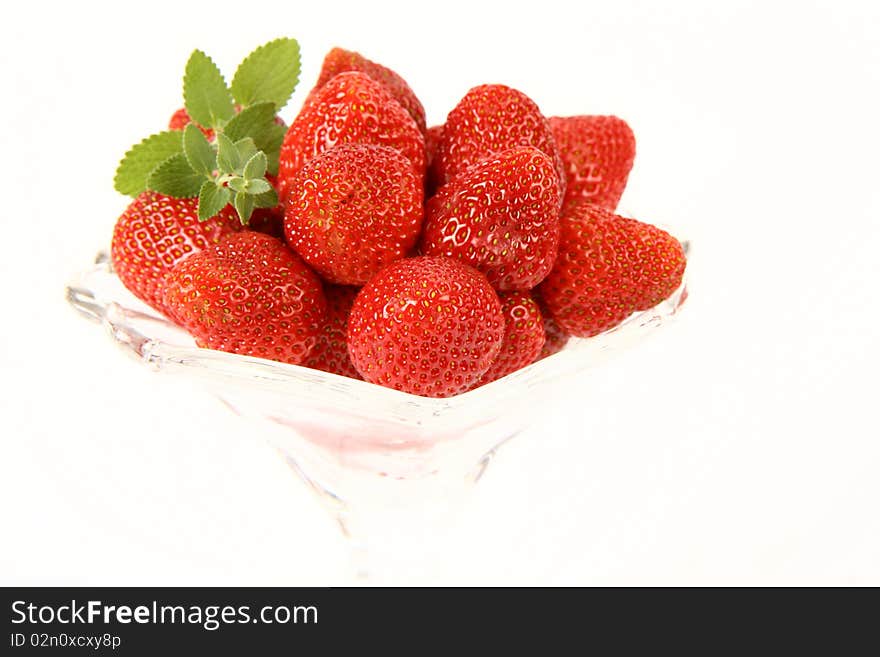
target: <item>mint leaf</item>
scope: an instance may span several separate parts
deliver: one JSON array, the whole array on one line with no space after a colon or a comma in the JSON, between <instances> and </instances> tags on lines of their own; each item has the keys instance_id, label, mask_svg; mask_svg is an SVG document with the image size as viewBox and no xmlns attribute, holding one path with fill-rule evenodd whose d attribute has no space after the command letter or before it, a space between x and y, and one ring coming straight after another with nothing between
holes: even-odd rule
<instances>
[{"instance_id":1,"label":"mint leaf","mask_svg":"<svg viewBox=\"0 0 880 657\"><path fill-rule=\"evenodd\" d=\"M261 131L254 139L258 148L266 153L268 158L270 152L279 152L287 131L287 126L274 124Z\"/></svg>"},{"instance_id":2,"label":"mint leaf","mask_svg":"<svg viewBox=\"0 0 880 657\"><path fill-rule=\"evenodd\" d=\"M258 152L258 150L252 138L247 137L247 138L242 139L235 142L235 146L242 160L246 162Z\"/></svg>"},{"instance_id":3,"label":"mint leaf","mask_svg":"<svg viewBox=\"0 0 880 657\"><path fill-rule=\"evenodd\" d=\"M193 121L205 127L219 128L234 115L234 108L231 96L221 73L213 61L203 51L195 50L187 63L184 78L184 102L186 110Z\"/></svg>"},{"instance_id":4,"label":"mint leaf","mask_svg":"<svg viewBox=\"0 0 880 657\"><path fill-rule=\"evenodd\" d=\"M274 208L278 205L279 201L277 193L273 187L267 192L255 195L251 195L257 208Z\"/></svg>"},{"instance_id":5,"label":"mint leaf","mask_svg":"<svg viewBox=\"0 0 880 657\"><path fill-rule=\"evenodd\" d=\"M224 133L233 140L237 141L247 137L253 139L256 148L263 151L267 157L267 169L270 174L277 175L281 145L283 141L287 130L286 126L275 123L275 108L272 103L261 102L244 109L231 120L224 128Z\"/></svg>"},{"instance_id":6,"label":"mint leaf","mask_svg":"<svg viewBox=\"0 0 880 657\"><path fill-rule=\"evenodd\" d=\"M199 221L205 221L215 216L229 203L231 196L231 192L226 187L218 186L214 181L204 181L199 192L198 211L198 215Z\"/></svg>"},{"instance_id":7,"label":"mint leaf","mask_svg":"<svg viewBox=\"0 0 880 657\"><path fill-rule=\"evenodd\" d=\"M258 151L247 160L242 173L243 177L247 179L262 179L265 175L267 167L267 157L262 151Z\"/></svg>"},{"instance_id":8,"label":"mint leaf","mask_svg":"<svg viewBox=\"0 0 880 657\"><path fill-rule=\"evenodd\" d=\"M255 204L252 196L249 195L245 192L237 192L234 199L234 205L241 221L243 225L247 224L253 212Z\"/></svg>"},{"instance_id":9,"label":"mint leaf","mask_svg":"<svg viewBox=\"0 0 880 657\"><path fill-rule=\"evenodd\" d=\"M114 180L114 187L119 192L133 197L144 191L147 187L146 182L151 171L158 165L173 155L180 153L183 147L180 131L165 131L148 137L131 148L124 156L117 169Z\"/></svg>"},{"instance_id":10,"label":"mint leaf","mask_svg":"<svg viewBox=\"0 0 880 657\"><path fill-rule=\"evenodd\" d=\"M291 38L279 38L257 48L244 59L236 71L231 84L232 95L239 104L246 106L265 101L272 102L277 110L285 105L290 98L298 82L300 71L300 50L298 42Z\"/></svg>"},{"instance_id":11,"label":"mint leaf","mask_svg":"<svg viewBox=\"0 0 880 657\"><path fill-rule=\"evenodd\" d=\"M222 174L238 173L243 163L237 148L234 142L225 133L219 133L216 135L218 148L217 157L218 166Z\"/></svg>"},{"instance_id":12,"label":"mint leaf","mask_svg":"<svg viewBox=\"0 0 880 657\"><path fill-rule=\"evenodd\" d=\"M181 153L170 157L153 169L147 180L147 188L171 197L180 198L197 197L205 177L191 168L185 156Z\"/></svg>"},{"instance_id":13,"label":"mint leaf","mask_svg":"<svg viewBox=\"0 0 880 657\"><path fill-rule=\"evenodd\" d=\"M246 192L247 185L245 179L241 177L233 177L227 182L229 189L230 189L236 192Z\"/></svg>"},{"instance_id":14,"label":"mint leaf","mask_svg":"<svg viewBox=\"0 0 880 657\"><path fill-rule=\"evenodd\" d=\"M251 195L258 195L267 192L272 189L271 184L263 178L257 178L255 179L245 179L244 191Z\"/></svg>"},{"instance_id":15,"label":"mint leaf","mask_svg":"<svg viewBox=\"0 0 880 657\"><path fill-rule=\"evenodd\" d=\"M262 136L270 130L271 126L275 125L274 121L277 107L271 102L261 102L245 108L231 119L224 129L224 133L233 141L237 141L246 137L251 137L257 145L257 148L261 150L258 136Z\"/></svg>"},{"instance_id":16,"label":"mint leaf","mask_svg":"<svg viewBox=\"0 0 880 657\"><path fill-rule=\"evenodd\" d=\"M206 176L212 176L215 169L217 168L216 155L213 148L199 128L195 125L191 123L185 127L183 135L183 147L184 153L189 164L193 170Z\"/></svg>"},{"instance_id":17,"label":"mint leaf","mask_svg":"<svg viewBox=\"0 0 880 657\"><path fill-rule=\"evenodd\" d=\"M245 193L254 196L266 193L273 189L272 185L264 178L247 179L242 177L236 176L228 180L227 184L229 188L237 192Z\"/></svg>"},{"instance_id":18,"label":"mint leaf","mask_svg":"<svg viewBox=\"0 0 880 657\"><path fill-rule=\"evenodd\" d=\"M287 126L273 124L271 128L266 131L261 150L267 155L267 171L272 175L277 175L279 168L279 162L281 147L287 130Z\"/></svg>"}]
</instances>

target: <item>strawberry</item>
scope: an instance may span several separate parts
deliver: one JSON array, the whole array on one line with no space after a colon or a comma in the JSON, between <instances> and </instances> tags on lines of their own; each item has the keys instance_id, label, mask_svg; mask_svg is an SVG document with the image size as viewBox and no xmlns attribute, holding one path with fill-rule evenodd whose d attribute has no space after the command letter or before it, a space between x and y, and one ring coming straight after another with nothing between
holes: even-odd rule
<instances>
[{"instance_id":1,"label":"strawberry","mask_svg":"<svg viewBox=\"0 0 880 657\"><path fill-rule=\"evenodd\" d=\"M325 57L315 90L319 89L337 75L344 72L355 71L363 73L383 85L390 94L411 116L421 131L425 133L426 125L424 108L408 84L403 78L393 71L364 57L358 53L335 47Z\"/></svg>"},{"instance_id":2,"label":"strawberry","mask_svg":"<svg viewBox=\"0 0 880 657\"><path fill-rule=\"evenodd\" d=\"M567 344L570 336L559 326L546 309L545 305L542 300L538 297L539 306L542 312L545 340L538 358L540 360L560 352Z\"/></svg>"},{"instance_id":3,"label":"strawberry","mask_svg":"<svg viewBox=\"0 0 880 657\"><path fill-rule=\"evenodd\" d=\"M429 169L435 164L443 137L444 125L431 126L426 130L425 135L426 163Z\"/></svg>"},{"instance_id":4,"label":"strawberry","mask_svg":"<svg viewBox=\"0 0 880 657\"><path fill-rule=\"evenodd\" d=\"M176 130L181 131L192 122L191 118L185 108L178 108L172 115L168 123L168 128L171 130ZM214 131L212 129L201 126L197 126L208 139L213 139L214 135Z\"/></svg>"},{"instance_id":5,"label":"strawberry","mask_svg":"<svg viewBox=\"0 0 880 657\"><path fill-rule=\"evenodd\" d=\"M174 317L203 347L294 364L302 363L317 340L326 314L326 303L319 278L278 239L252 231L244 231L233 235L181 262L168 274L163 301Z\"/></svg>"},{"instance_id":6,"label":"strawberry","mask_svg":"<svg viewBox=\"0 0 880 657\"><path fill-rule=\"evenodd\" d=\"M431 397L447 397L469 390L491 366L501 347L505 324L498 297L484 276L474 269L454 259L431 255L399 260L389 265L368 282L355 299L349 320L347 339L352 362L365 380L409 393Z\"/></svg>"},{"instance_id":7,"label":"strawberry","mask_svg":"<svg viewBox=\"0 0 880 657\"><path fill-rule=\"evenodd\" d=\"M534 102L522 92L503 85L483 85L471 89L447 117L436 165L438 184L444 184L469 167L506 150L520 146L532 146L548 155L564 185L564 170L561 158L548 122Z\"/></svg>"},{"instance_id":8,"label":"strawberry","mask_svg":"<svg viewBox=\"0 0 880 657\"><path fill-rule=\"evenodd\" d=\"M303 365L315 369L357 379L362 378L352 363L348 351L346 339L347 325L350 312L359 287L328 285L324 285L324 292L327 303L327 315L316 341Z\"/></svg>"},{"instance_id":9,"label":"strawberry","mask_svg":"<svg viewBox=\"0 0 880 657\"><path fill-rule=\"evenodd\" d=\"M558 180L552 160L538 149L526 146L512 149L472 166L441 188L427 203L425 225L420 251L427 255L444 255L457 258L483 272L497 290L527 290L537 285L550 271L556 256L559 232L559 193Z\"/></svg>"},{"instance_id":10,"label":"strawberry","mask_svg":"<svg viewBox=\"0 0 880 657\"><path fill-rule=\"evenodd\" d=\"M425 170L424 138L410 115L397 103L383 86L365 74L357 72L340 73L323 86L303 108L288 130L282 144L278 179L282 202L286 197L288 182L309 160L339 143L360 143L380 145L397 149L410 160L418 180L423 182Z\"/></svg>"},{"instance_id":11,"label":"strawberry","mask_svg":"<svg viewBox=\"0 0 880 657\"><path fill-rule=\"evenodd\" d=\"M579 201L566 207L562 215L559 254L552 271L542 283L539 291L550 313L563 330L578 337L591 337L615 326L636 311L649 309L670 295L680 285L686 265L685 255L679 242L663 230L635 220L618 216L609 211L585 201Z\"/></svg>"},{"instance_id":12,"label":"strawberry","mask_svg":"<svg viewBox=\"0 0 880 657\"><path fill-rule=\"evenodd\" d=\"M247 228L255 231L272 236L278 239L284 239L284 218L283 211L275 208L260 208L255 209L248 222Z\"/></svg>"},{"instance_id":13,"label":"strawberry","mask_svg":"<svg viewBox=\"0 0 880 657\"><path fill-rule=\"evenodd\" d=\"M255 208L247 224L249 229L270 235L279 239L284 239L284 210L281 204L271 208ZM276 177L267 173L265 176L266 180L277 190L278 185Z\"/></svg>"},{"instance_id":14,"label":"strawberry","mask_svg":"<svg viewBox=\"0 0 880 657\"><path fill-rule=\"evenodd\" d=\"M549 356L557 353L565 347L570 337L556 322L551 315L544 299L541 297L539 289L534 289L532 293L535 300L538 304L543 320L545 336L545 341L537 360L540 360Z\"/></svg>"},{"instance_id":15,"label":"strawberry","mask_svg":"<svg viewBox=\"0 0 880 657\"><path fill-rule=\"evenodd\" d=\"M635 139L632 131L625 121L614 116L574 116L570 117L551 117L549 122L565 167L566 179L565 203L580 199L585 199L612 211L616 208L624 189L635 158Z\"/></svg>"},{"instance_id":16,"label":"strawberry","mask_svg":"<svg viewBox=\"0 0 880 657\"><path fill-rule=\"evenodd\" d=\"M501 349L498 356L489 369L479 381L478 386L488 383L505 376L534 362L538 357L545 342L544 322L538 305L530 292L508 292L500 295L501 307L505 322L505 330Z\"/></svg>"},{"instance_id":17,"label":"strawberry","mask_svg":"<svg viewBox=\"0 0 880 657\"><path fill-rule=\"evenodd\" d=\"M139 194L129 205L117 221L114 230L111 249L113 267L123 284L136 296L161 312L168 314L162 301L165 276L176 264L195 253L217 243L224 236L241 230L241 224L233 209L227 205L216 217L201 223L197 217L197 198L176 199L155 192L147 191Z\"/></svg>"},{"instance_id":18,"label":"strawberry","mask_svg":"<svg viewBox=\"0 0 880 657\"><path fill-rule=\"evenodd\" d=\"M434 194L438 186L438 175L436 169L436 161L443 135L443 125L429 127L425 133L426 167L425 195L427 199Z\"/></svg>"},{"instance_id":19,"label":"strawberry","mask_svg":"<svg viewBox=\"0 0 880 657\"><path fill-rule=\"evenodd\" d=\"M391 147L365 144L340 144L316 156L288 180L284 227L287 242L313 268L328 281L339 284L362 285L389 262L404 257L418 239L423 219L423 186L406 157Z\"/></svg>"}]
</instances>

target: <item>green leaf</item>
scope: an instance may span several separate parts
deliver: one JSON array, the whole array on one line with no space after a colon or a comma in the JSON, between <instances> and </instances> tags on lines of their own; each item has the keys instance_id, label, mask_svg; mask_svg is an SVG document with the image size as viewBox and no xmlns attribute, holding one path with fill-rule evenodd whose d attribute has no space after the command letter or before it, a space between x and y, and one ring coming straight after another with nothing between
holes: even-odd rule
<instances>
[{"instance_id":1,"label":"green leaf","mask_svg":"<svg viewBox=\"0 0 880 657\"><path fill-rule=\"evenodd\" d=\"M246 192L247 187L245 179L241 177L233 177L227 183L229 188L234 191L239 192Z\"/></svg>"},{"instance_id":2,"label":"green leaf","mask_svg":"<svg viewBox=\"0 0 880 657\"><path fill-rule=\"evenodd\" d=\"M214 171L217 167L217 159L213 148L199 128L195 125L191 123L186 126L183 136L183 150L188 162L193 170L207 176L212 176Z\"/></svg>"},{"instance_id":3,"label":"green leaf","mask_svg":"<svg viewBox=\"0 0 880 657\"><path fill-rule=\"evenodd\" d=\"M267 131L266 138L261 149L267 155L267 172L272 175L277 175L279 168L279 161L281 148L287 129L285 125L274 125Z\"/></svg>"},{"instance_id":4,"label":"green leaf","mask_svg":"<svg viewBox=\"0 0 880 657\"><path fill-rule=\"evenodd\" d=\"M252 137L260 150L260 142L257 136L263 136L274 124L276 109L275 105L270 102L262 102L245 108L231 119L224 129L224 133L233 141L237 141L246 137Z\"/></svg>"},{"instance_id":5,"label":"green leaf","mask_svg":"<svg viewBox=\"0 0 880 657\"><path fill-rule=\"evenodd\" d=\"M165 131L148 137L131 148L124 156L117 169L114 180L114 188L121 193L135 197L147 188L146 182L149 175L154 168L173 155L180 153L183 149L180 131Z\"/></svg>"},{"instance_id":6,"label":"green leaf","mask_svg":"<svg viewBox=\"0 0 880 657\"><path fill-rule=\"evenodd\" d=\"M270 183L263 178L258 178L256 179L246 179L244 191L251 195L258 195L267 192L273 188Z\"/></svg>"},{"instance_id":7,"label":"green leaf","mask_svg":"<svg viewBox=\"0 0 880 657\"><path fill-rule=\"evenodd\" d=\"M283 125L274 124L260 134L261 140L255 142L259 148L265 152L269 158L269 152L279 152L288 128Z\"/></svg>"},{"instance_id":8,"label":"green leaf","mask_svg":"<svg viewBox=\"0 0 880 657\"><path fill-rule=\"evenodd\" d=\"M216 135L218 148L217 157L218 166L222 174L229 174L239 172L242 165L241 157L235 143L224 133L219 133Z\"/></svg>"},{"instance_id":9,"label":"green leaf","mask_svg":"<svg viewBox=\"0 0 880 657\"><path fill-rule=\"evenodd\" d=\"M275 189L271 188L268 192L255 195L251 195L254 200L255 207L260 208L275 208L279 203L278 195Z\"/></svg>"},{"instance_id":10,"label":"green leaf","mask_svg":"<svg viewBox=\"0 0 880 657\"><path fill-rule=\"evenodd\" d=\"M247 179L262 179L265 175L267 167L267 157L262 151L258 151L246 161L243 170L243 176Z\"/></svg>"},{"instance_id":11,"label":"green leaf","mask_svg":"<svg viewBox=\"0 0 880 657\"><path fill-rule=\"evenodd\" d=\"M267 173L277 177L280 167L279 156L280 158L280 151L269 157L267 171Z\"/></svg>"},{"instance_id":12,"label":"green leaf","mask_svg":"<svg viewBox=\"0 0 880 657\"><path fill-rule=\"evenodd\" d=\"M298 82L300 71L300 50L298 42L291 38L279 38L259 47L246 57L239 66L232 80L231 89L235 100L241 105L246 106L265 101L272 102L277 110L284 106L290 98Z\"/></svg>"},{"instance_id":13,"label":"green leaf","mask_svg":"<svg viewBox=\"0 0 880 657\"><path fill-rule=\"evenodd\" d=\"M213 61L203 51L195 50L187 63L184 78L184 105L191 119L202 126L216 128L222 127L234 114L233 102L222 75Z\"/></svg>"},{"instance_id":14,"label":"green leaf","mask_svg":"<svg viewBox=\"0 0 880 657\"><path fill-rule=\"evenodd\" d=\"M247 137L247 138L242 139L235 142L235 146L242 160L246 162L258 152L258 150L252 138Z\"/></svg>"},{"instance_id":15,"label":"green leaf","mask_svg":"<svg viewBox=\"0 0 880 657\"><path fill-rule=\"evenodd\" d=\"M170 157L156 167L150 174L147 180L147 188L168 196L179 198L197 197L204 180L203 175L196 172L191 168L185 156L181 153Z\"/></svg>"},{"instance_id":16,"label":"green leaf","mask_svg":"<svg viewBox=\"0 0 880 657\"><path fill-rule=\"evenodd\" d=\"M280 150L287 130L286 126L275 123L275 106L271 103L264 102L256 104L244 109L231 120L224 128L224 133L233 140L237 141L247 137L253 139L256 148L263 151L267 157L267 171L273 175L277 175Z\"/></svg>"},{"instance_id":17,"label":"green leaf","mask_svg":"<svg viewBox=\"0 0 880 657\"><path fill-rule=\"evenodd\" d=\"M217 215L229 202L231 197L231 193L229 189L225 187L219 186L213 181L205 181L202 185L199 193L198 210L198 215L199 221L205 221Z\"/></svg>"},{"instance_id":18,"label":"green leaf","mask_svg":"<svg viewBox=\"0 0 880 657\"><path fill-rule=\"evenodd\" d=\"M243 225L247 224L253 212L255 205L253 197L244 192L239 192L235 194L234 205L241 221Z\"/></svg>"}]
</instances>

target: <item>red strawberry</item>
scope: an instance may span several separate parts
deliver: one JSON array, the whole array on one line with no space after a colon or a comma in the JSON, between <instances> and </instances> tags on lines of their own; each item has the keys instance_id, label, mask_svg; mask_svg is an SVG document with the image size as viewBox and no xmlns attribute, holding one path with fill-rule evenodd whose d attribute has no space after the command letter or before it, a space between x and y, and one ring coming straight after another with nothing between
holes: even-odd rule
<instances>
[{"instance_id":1,"label":"red strawberry","mask_svg":"<svg viewBox=\"0 0 880 657\"><path fill-rule=\"evenodd\" d=\"M352 363L348 351L346 339L347 325L351 307L360 288L349 286L325 285L324 290L328 308L327 316L316 342L303 364L304 366L356 379L362 378Z\"/></svg>"},{"instance_id":2,"label":"red strawberry","mask_svg":"<svg viewBox=\"0 0 880 657\"><path fill-rule=\"evenodd\" d=\"M198 221L196 198L176 199L147 190L137 196L118 219L114 229L111 252L113 266L122 283L135 295L159 311L167 314L162 299L165 276L172 267L189 256L220 241L224 236L241 230L241 224L232 206L227 206L215 217L205 222Z\"/></svg>"},{"instance_id":3,"label":"red strawberry","mask_svg":"<svg viewBox=\"0 0 880 657\"><path fill-rule=\"evenodd\" d=\"M500 295L501 306L505 321L505 331L501 349L498 356L489 369L479 381L478 386L491 382L533 363L538 357L545 342L544 322L538 305L530 292L510 292Z\"/></svg>"},{"instance_id":4,"label":"red strawberry","mask_svg":"<svg viewBox=\"0 0 880 657\"><path fill-rule=\"evenodd\" d=\"M614 116L550 117L549 122L565 166L566 176L565 203L584 199L613 211L617 206L624 189L635 158L635 139L632 131L625 121Z\"/></svg>"},{"instance_id":5,"label":"red strawberry","mask_svg":"<svg viewBox=\"0 0 880 657\"><path fill-rule=\"evenodd\" d=\"M551 315L546 303L541 296L539 288L532 291L534 298L538 304L543 320L545 335L545 341L540 354L537 360L541 360L562 350L568 342L570 337L556 322Z\"/></svg>"},{"instance_id":6,"label":"red strawberry","mask_svg":"<svg viewBox=\"0 0 880 657\"><path fill-rule=\"evenodd\" d=\"M284 218L283 211L273 208L258 208L253 211L246 228L283 240L284 238Z\"/></svg>"},{"instance_id":7,"label":"red strawberry","mask_svg":"<svg viewBox=\"0 0 880 657\"><path fill-rule=\"evenodd\" d=\"M476 164L439 189L427 204L425 225L420 251L427 255L444 255L457 258L483 272L497 290L527 290L537 285L550 271L556 256L559 232L559 194L558 179L552 161L541 151L531 147L518 147Z\"/></svg>"},{"instance_id":8,"label":"red strawberry","mask_svg":"<svg viewBox=\"0 0 880 657\"><path fill-rule=\"evenodd\" d=\"M423 181L425 170L424 138L412 118L391 96L383 86L363 73L349 72L339 74L322 87L304 107L287 131L280 154L279 183L282 201L286 198L288 181L309 161L338 143L360 143L387 146L396 149L409 159L419 181Z\"/></svg>"},{"instance_id":9,"label":"red strawberry","mask_svg":"<svg viewBox=\"0 0 880 657\"><path fill-rule=\"evenodd\" d=\"M164 302L178 322L192 334L200 346L245 355L298 364L303 362L316 342L326 314L326 303L319 278L279 240L251 230L233 235L178 264L167 276Z\"/></svg>"},{"instance_id":10,"label":"red strawberry","mask_svg":"<svg viewBox=\"0 0 880 657\"><path fill-rule=\"evenodd\" d=\"M364 57L358 53L342 49L337 47L332 49L325 57L315 89L319 89L337 75L344 72L355 71L363 73L384 86L390 94L411 116L422 132L426 130L425 113L424 108L412 90L403 78L393 71Z\"/></svg>"},{"instance_id":11,"label":"red strawberry","mask_svg":"<svg viewBox=\"0 0 880 657\"><path fill-rule=\"evenodd\" d=\"M533 146L547 155L553 163L562 185L564 182L564 171L561 158L548 122L534 102L522 92L503 85L484 85L472 88L449 114L444 129L443 138L437 160L438 185L448 183L451 179L471 166L506 150L520 146Z\"/></svg>"},{"instance_id":12,"label":"red strawberry","mask_svg":"<svg viewBox=\"0 0 880 657\"><path fill-rule=\"evenodd\" d=\"M648 224L619 216L589 202L581 201L568 206L563 213L559 252L554 268L538 289L553 317L563 330L578 337L590 337L609 329L623 321L633 312L653 307L674 292L681 282L686 264L685 254L678 241L664 231Z\"/></svg>"},{"instance_id":13,"label":"red strawberry","mask_svg":"<svg viewBox=\"0 0 880 657\"><path fill-rule=\"evenodd\" d=\"M169 121L168 126L169 130L184 130L186 126L192 122L191 118L185 108L180 108L173 113ZM201 132L209 139L213 139L214 135L214 131L210 128L198 126Z\"/></svg>"},{"instance_id":14,"label":"red strawberry","mask_svg":"<svg viewBox=\"0 0 880 657\"><path fill-rule=\"evenodd\" d=\"M550 315L549 312L543 309L543 304L539 302L539 307L542 307L542 312L545 336L545 341L538 358L539 360L555 354L559 352L564 348L568 341L570 336L560 327Z\"/></svg>"},{"instance_id":15,"label":"red strawberry","mask_svg":"<svg viewBox=\"0 0 880 657\"><path fill-rule=\"evenodd\" d=\"M255 208L247 224L247 228L284 240L284 207L280 204L273 208ZM277 177L267 173L265 177L277 190L278 186Z\"/></svg>"},{"instance_id":16,"label":"red strawberry","mask_svg":"<svg viewBox=\"0 0 880 657\"><path fill-rule=\"evenodd\" d=\"M458 261L445 257L423 256L396 261L377 274L359 293L352 308L348 328L348 347L353 363L362 376L368 381L414 394L431 397L447 397L469 390L489 368L499 353L504 333L504 319L497 295L482 274Z\"/></svg>"},{"instance_id":17,"label":"red strawberry","mask_svg":"<svg viewBox=\"0 0 880 657\"><path fill-rule=\"evenodd\" d=\"M407 158L393 148L364 144L340 144L312 159L288 181L285 226L286 241L313 268L328 281L339 284L362 285L389 262L404 257L418 239L423 219L423 190L421 180L417 179Z\"/></svg>"},{"instance_id":18,"label":"red strawberry","mask_svg":"<svg viewBox=\"0 0 880 657\"><path fill-rule=\"evenodd\" d=\"M426 161L428 168L434 165L438 154L443 137L444 125L437 125L431 127L426 130L425 135Z\"/></svg>"},{"instance_id":19,"label":"red strawberry","mask_svg":"<svg viewBox=\"0 0 880 657\"><path fill-rule=\"evenodd\" d=\"M436 161L443 135L443 125L429 127L425 133L426 169L425 195L427 199L434 194L438 186L438 177L436 169Z\"/></svg>"}]
</instances>

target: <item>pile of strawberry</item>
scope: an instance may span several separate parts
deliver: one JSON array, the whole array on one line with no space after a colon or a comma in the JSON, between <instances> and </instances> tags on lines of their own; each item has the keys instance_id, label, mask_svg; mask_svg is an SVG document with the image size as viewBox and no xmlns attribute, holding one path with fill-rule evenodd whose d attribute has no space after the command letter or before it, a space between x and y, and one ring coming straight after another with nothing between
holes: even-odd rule
<instances>
[{"instance_id":1,"label":"pile of strawberry","mask_svg":"<svg viewBox=\"0 0 880 657\"><path fill-rule=\"evenodd\" d=\"M353 52L335 48L325 58L319 79L289 128L276 115L293 93L299 74L299 47L294 39L277 39L257 49L241 63L229 87L209 56L194 51L184 74L184 108L174 113L168 128L130 149L116 173L116 189L135 198L116 223L112 245L113 267L129 290L191 333L199 346L311 367L424 396L447 397L478 387L561 350L570 336L592 337L661 302L679 287L686 264L680 242L656 227L614 214L635 158L635 138L625 122L609 115L545 118L535 103L520 91L496 83L475 87L451 110L444 125L426 128L424 108L407 83L394 72Z\"/></svg>"}]
</instances>

